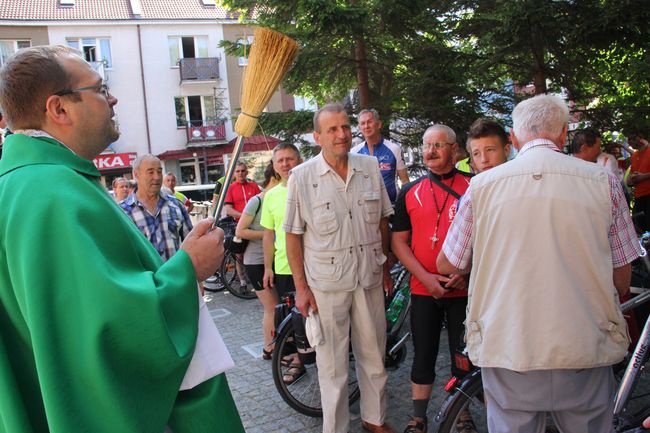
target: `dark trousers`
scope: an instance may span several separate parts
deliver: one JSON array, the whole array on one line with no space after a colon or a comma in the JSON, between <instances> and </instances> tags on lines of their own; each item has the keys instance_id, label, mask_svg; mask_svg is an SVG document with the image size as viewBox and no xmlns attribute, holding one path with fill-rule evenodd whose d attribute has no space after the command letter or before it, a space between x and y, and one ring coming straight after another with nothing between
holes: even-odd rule
<instances>
[{"instance_id":1,"label":"dark trousers","mask_svg":"<svg viewBox=\"0 0 650 433\"><path fill-rule=\"evenodd\" d=\"M454 355L457 349L461 346L464 333L464 324L466 313L467 301L466 297L436 299L430 296L412 295L411 322L412 339L414 348L414 358L411 373L411 381L417 384L428 385L433 384L435 377L435 365L439 349L440 335L444 318L446 313L449 345L451 357L451 371L454 376L462 377L467 373L457 368Z\"/></svg>"},{"instance_id":2,"label":"dark trousers","mask_svg":"<svg viewBox=\"0 0 650 433\"><path fill-rule=\"evenodd\" d=\"M636 197L634 205L634 213L644 212L644 215L643 215L635 219L643 232L650 230L650 194L642 197Z\"/></svg>"}]
</instances>

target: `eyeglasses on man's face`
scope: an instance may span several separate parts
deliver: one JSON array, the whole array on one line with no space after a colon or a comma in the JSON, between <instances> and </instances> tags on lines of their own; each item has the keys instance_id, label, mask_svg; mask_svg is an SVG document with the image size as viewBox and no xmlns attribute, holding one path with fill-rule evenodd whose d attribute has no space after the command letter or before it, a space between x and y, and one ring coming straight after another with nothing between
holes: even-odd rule
<instances>
[{"instance_id":1,"label":"eyeglasses on man's face","mask_svg":"<svg viewBox=\"0 0 650 433\"><path fill-rule=\"evenodd\" d=\"M429 150L432 148L434 148L438 150L448 145L451 146L455 143L437 142L433 142L435 143L423 143L422 147L424 151L425 150Z\"/></svg>"},{"instance_id":2,"label":"eyeglasses on man's face","mask_svg":"<svg viewBox=\"0 0 650 433\"><path fill-rule=\"evenodd\" d=\"M70 94L84 91L93 90L102 94L107 100L109 97L109 92L108 87L106 83L101 83L101 84L90 86L73 89L64 89L53 94L57 96L62 96Z\"/></svg>"}]
</instances>

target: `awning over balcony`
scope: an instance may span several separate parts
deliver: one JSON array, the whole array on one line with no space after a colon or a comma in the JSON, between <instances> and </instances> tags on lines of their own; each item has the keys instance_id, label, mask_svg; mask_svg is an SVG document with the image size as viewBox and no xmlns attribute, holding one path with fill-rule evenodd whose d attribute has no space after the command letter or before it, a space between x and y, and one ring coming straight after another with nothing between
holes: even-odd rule
<instances>
[{"instance_id":1,"label":"awning over balcony","mask_svg":"<svg viewBox=\"0 0 650 433\"><path fill-rule=\"evenodd\" d=\"M229 141L226 145L214 147L200 147L194 146L189 149L171 150L157 155L162 160L166 160L192 158L195 154L199 158L206 157L210 158L232 153L236 139ZM281 141L273 136L254 135L245 139L242 152L251 152L271 150Z\"/></svg>"}]
</instances>

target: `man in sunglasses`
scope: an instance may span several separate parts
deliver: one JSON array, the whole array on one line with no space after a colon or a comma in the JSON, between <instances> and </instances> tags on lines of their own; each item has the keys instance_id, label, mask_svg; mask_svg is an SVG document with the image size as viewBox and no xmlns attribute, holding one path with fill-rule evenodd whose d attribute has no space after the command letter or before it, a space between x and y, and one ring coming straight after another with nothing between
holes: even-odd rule
<instances>
[{"instance_id":1,"label":"man in sunglasses","mask_svg":"<svg viewBox=\"0 0 650 433\"><path fill-rule=\"evenodd\" d=\"M130 433L171 431L176 433L216 431L244 432L224 375L218 375L184 391L179 391L196 345L198 329L198 302L197 282L212 274L223 257L222 231L209 231L210 220L202 221L187 237L178 252L164 264L157 252L99 184L100 174L91 160L120 136L113 118L117 99L111 95L97 72L72 49L62 46L39 46L20 50L0 69L0 104L14 133L6 142L0 166L0 288L0 401L0 425L3 431L19 433L36 431ZM22 197L40 197L26 211Z\"/></svg>"}]
</instances>

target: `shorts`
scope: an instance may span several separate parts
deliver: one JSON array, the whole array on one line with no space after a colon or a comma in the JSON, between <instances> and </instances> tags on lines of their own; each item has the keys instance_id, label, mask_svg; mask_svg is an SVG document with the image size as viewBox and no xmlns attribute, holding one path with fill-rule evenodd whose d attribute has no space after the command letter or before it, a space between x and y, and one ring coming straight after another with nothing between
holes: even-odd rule
<instances>
[{"instance_id":1,"label":"shorts","mask_svg":"<svg viewBox=\"0 0 650 433\"><path fill-rule=\"evenodd\" d=\"M244 265L245 272L251 284L256 291L260 291L264 290L263 284L264 268L264 264L255 264L251 265Z\"/></svg>"},{"instance_id":2,"label":"shorts","mask_svg":"<svg viewBox=\"0 0 650 433\"><path fill-rule=\"evenodd\" d=\"M278 295L280 297L284 296L287 292L295 292L296 289L292 275L290 274L287 275L275 274L274 281L275 288Z\"/></svg>"}]
</instances>

